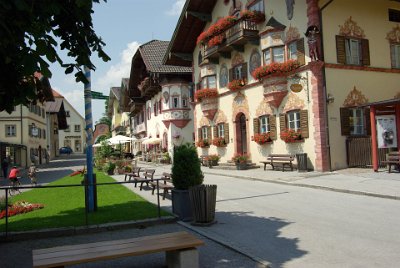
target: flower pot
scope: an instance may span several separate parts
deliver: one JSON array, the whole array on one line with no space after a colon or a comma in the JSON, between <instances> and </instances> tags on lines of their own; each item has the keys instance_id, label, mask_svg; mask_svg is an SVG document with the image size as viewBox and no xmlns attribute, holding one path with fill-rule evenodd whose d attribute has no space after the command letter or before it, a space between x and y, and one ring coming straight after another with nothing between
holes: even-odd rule
<instances>
[{"instance_id":1,"label":"flower pot","mask_svg":"<svg viewBox=\"0 0 400 268\"><path fill-rule=\"evenodd\" d=\"M247 170L247 163L245 162L241 163L236 163L236 169L239 170Z\"/></svg>"}]
</instances>

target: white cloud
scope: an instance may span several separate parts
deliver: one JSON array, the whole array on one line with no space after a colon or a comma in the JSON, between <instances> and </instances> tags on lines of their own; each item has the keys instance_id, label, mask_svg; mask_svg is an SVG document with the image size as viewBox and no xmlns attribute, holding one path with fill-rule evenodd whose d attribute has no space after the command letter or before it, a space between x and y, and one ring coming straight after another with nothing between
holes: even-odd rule
<instances>
[{"instance_id":1,"label":"white cloud","mask_svg":"<svg viewBox=\"0 0 400 268\"><path fill-rule=\"evenodd\" d=\"M131 65L131 61L133 56L140 45L138 42L135 41L127 44L127 48L120 53L120 61L116 64L111 66L104 76L101 77L95 81L95 88L107 95L108 95L110 87L115 86L120 86L122 78L129 78ZM93 74L92 77L93 80Z\"/></svg>"},{"instance_id":2,"label":"white cloud","mask_svg":"<svg viewBox=\"0 0 400 268\"><path fill-rule=\"evenodd\" d=\"M171 9L166 12L167 15L174 16L180 15L182 10L185 3L185 0L176 0L176 1L171 8Z\"/></svg>"}]
</instances>

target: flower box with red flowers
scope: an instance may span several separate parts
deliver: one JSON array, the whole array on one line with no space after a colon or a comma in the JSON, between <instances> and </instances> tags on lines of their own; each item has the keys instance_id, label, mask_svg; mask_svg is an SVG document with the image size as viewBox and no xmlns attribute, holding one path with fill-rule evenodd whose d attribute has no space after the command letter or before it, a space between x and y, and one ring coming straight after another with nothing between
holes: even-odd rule
<instances>
[{"instance_id":1,"label":"flower box with red flowers","mask_svg":"<svg viewBox=\"0 0 400 268\"><path fill-rule=\"evenodd\" d=\"M208 48L216 46L222 44L224 40L224 35L220 34L221 35L217 35L213 37L207 42Z\"/></svg>"},{"instance_id":2,"label":"flower box with red flowers","mask_svg":"<svg viewBox=\"0 0 400 268\"><path fill-rule=\"evenodd\" d=\"M238 19L237 17L233 16L228 16L220 19L215 23L211 25L210 26L207 30L201 33L197 38L197 44L204 43L208 39L216 35L218 35L222 33L230 27L235 24Z\"/></svg>"},{"instance_id":3,"label":"flower box with red flowers","mask_svg":"<svg viewBox=\"0 0 400 268\"><path fill-rule=\"evenodd\" d=\"M262 22L265 21L265 14L259 11L243 10L240 14L241 18L247 20L249 20L257 24Z\"/></svg>"},{"instance_id":4,"label":"flower box with red flowers","mask_svg":"<svg viewBox=\"0 0 400 268\"><path fill-rule=\"evenodd\" d=\"M232 161L235 163L247 163L248 159L249 161L249 156L246 154L236 154L232 157Z\"/></svg>"},{"instance_id":5,"label":"flower box with red flowers","mask_svg":"<svg viewBox=\"0 0 400 268\"><path fill-rule=\"evenodd\" d=\"M296 142L303 141L303 139L301 135L301 131L297 131L292 129L288 129L283 131L280 133L280 138L287 143L291 143Z\"/></svg>"},{"instance_id":6,"label":"flower box with red flowers","mask_svg":"<svg viewBox=\"0 0 400 268\"><path fill-rule=\"evenodd\" d=\"M274 62L270 64L258 67L253 71L252 76L257 79L260 80L267 76L277 75L281 75L289 73L296 69L300 66L299 62L296 60L289 60L287 61L282 63Z\"/></svg>"},{"instance_id":7,"label":"flower box with red flowers","mask_svg":"<svg viewBox=\"0 0 400 268\"><path fill-rule=\"evenodd\" d=\"M216 98L218 97L218 93L217 89L216 89L204 88L206 89L201 89L196 91L195 94L195 98L197 101L201 101L202 99L209 98Z\"/></svg>"},{"instance_id":8,"label":"flower box with red flowers","mask_svg":"<svg viewBox=\"0 0 400 268\"><path fill-rule=\"evenodd\" d=\"M228 83L227 87L232 91L237 91L241 89L246 85L247 81L248 80L244 78L242 79L235 79Z\"/></svg>"},{"instance_id":9,"label":"flower box with red flowers","mask_svg":"<svg viewBox=\"0 0 400 268\"><path fill-rule=\"evenodd\" d=\"M208 148L210 145L209 141L206 139L200 139L196 144L197 147L204 148Z\"/></svg>"},{"instance_id":10,"label":"flower box with red flowers","mask_svg":"<svg viewBox=\"0 0 400 268\"><path fill-rule=\"evenodd\" d=\"M226 147L227 144L226 143L224 138L222 137L217 137L213 139L212 142L213 145L219 147Z\"/></svg>"},{"instance_id":11,"label":"flower box with red flowers","mask_svg":"<svg viewBox=\"0 0 400 268\"><path fill-rule=\"evenodd\" d=\"M252 138L252 140L261 145L264 144L271 143L272 141L271 137L270 136L270 132L265 132L267 133L256 133Z\"/></svg>"}]
</instances>

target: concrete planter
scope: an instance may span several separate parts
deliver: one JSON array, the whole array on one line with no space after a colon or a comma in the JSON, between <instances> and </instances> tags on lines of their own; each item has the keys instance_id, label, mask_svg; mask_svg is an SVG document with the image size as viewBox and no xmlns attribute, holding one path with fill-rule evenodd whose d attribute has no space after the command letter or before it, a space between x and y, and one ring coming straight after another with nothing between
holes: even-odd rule
<instances>
[{"instance_id":1,"label":"concrete planter","mask_svg":"<svg viewBox=\"0 0 400 268\"><path fill-rule=\"evenodd\" d=\"M190 203L189 190L181 190L173 189L172 192L172 210L173 214L177 215L179 220L184 221L191 221L193 218L192 212L192 208Z\"/></svg>"}]
</instances>

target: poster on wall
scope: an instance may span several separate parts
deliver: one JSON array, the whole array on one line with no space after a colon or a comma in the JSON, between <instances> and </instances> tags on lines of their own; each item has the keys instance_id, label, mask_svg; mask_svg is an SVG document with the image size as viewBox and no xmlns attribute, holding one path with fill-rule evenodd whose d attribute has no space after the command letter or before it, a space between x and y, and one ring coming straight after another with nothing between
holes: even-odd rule
<instances>
[{"instance_id":1,"label":"poster on wall","mask_svg":"<svg viewBox=\"0 0 400 268\"><path fill-rule=\"evenodd\" d=\"M377 124L377 130L378 148L393 148L397 147L397 141L396 122L395 115L384 115L380 116L376 116Z\"/></svg>"}]
</instances>

